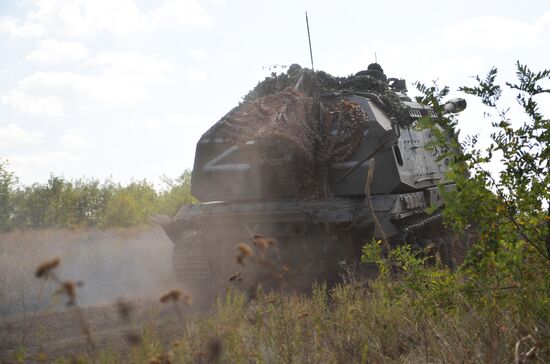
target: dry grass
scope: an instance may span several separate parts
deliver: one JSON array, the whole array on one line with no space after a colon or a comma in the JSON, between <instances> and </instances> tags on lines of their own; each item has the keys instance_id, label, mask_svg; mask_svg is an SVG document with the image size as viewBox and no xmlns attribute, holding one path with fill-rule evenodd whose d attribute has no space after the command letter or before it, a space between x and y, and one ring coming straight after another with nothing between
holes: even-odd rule
<instances>
[{"instance_id":1,"label":"dry grass","mask_svg":"<svg viewBox=\"0 0 550 364\"><path fill-rule=\"evenodd\" d=\"M80 316L81 329L88 338L88 352L82 355L76 350L72 358L58 359L58 363L73 362L74 358L87 363L326 363L550 363L550 327L547 315L529 311L529 304L515 305L528 287L515 286L510 289L483 292L463 290L463 278L460 274L431 267L429 272L406 273L398 280L390 275L383 275L375 282L366 282L355 276L345 283L329 289L323 285L316 285L310 294L264 292L259 285L254 295L237 289L241 271L230 276L227 283L235 286L227 290L217 301L213 313L204 317L191 317L181 308L192 304L190 295L179 289L165 289L165 294L159 295L160 284L154 285L155 294L177 327L176 340L169 344L161 336L164 328L153 314L150 323L120 332L121 339L127 343L126 350L103 350L94 344L96 338L78 305L89 287L94 287L94 276L89 276L83 288L77 285L70 274L75 272L65 267L79 257L62 250L49 251L59 258L38 262L32 267L20 267L12 272L35 280L35 284L49 280L53 289L68 299L68 306ZM250 244L238 244L235 254L248 264L257 264L270 272L274 269L259 253L274 244L255 237L255 251ZM156 236L147 229L125 238L122 250L135 243L139 249L151 249L142 235ZM143 284L145 279L140 274L153 263L149 253L146 260L132 262L131 273ZM118 301L116 307L120 321L127 322L133 313L133 306L126 301ZM100 250L97 254L106 254L116 248L112 232L103 244L91 246ZM543 292L532 290L525 302L550 302ZM128 286L120 283L116 288L121 289L112 298L128 294ZM289 268L283 267L272 272L277 279L286 279L283 273ZM16 352L13 359L24 361L29 357ZM92 267L96 263L85 254L84 262ZM46 291L50 284L38 286ZM47 357L48 347L42 353Z\"/></svg>"},{"instance_id":2,"label":"dry grass","mask_svg":"<svg viewBox=\"0 0 550 364\"><path fill-rule=\"evenodd\" d=\"M506 311L497 309L491 312L472 310L465 301L453 313L442 310L427 312L419 310L411 298L405 297L390 302L385 294L350 285L342 285L329 290L322 286L317 286L311 296L292 294L260 294L250 303L244 293L231 289L218 302L214 315L189 321L181 332L181 338L171 345L162 346L153 331L142 344L123 356L112 352L103 356L104 363L153 363L390 363L547 363L549 358L548 344L541 341L540 337L524 336L531 323L523 322Z\"/></svg>"}]
</instances>

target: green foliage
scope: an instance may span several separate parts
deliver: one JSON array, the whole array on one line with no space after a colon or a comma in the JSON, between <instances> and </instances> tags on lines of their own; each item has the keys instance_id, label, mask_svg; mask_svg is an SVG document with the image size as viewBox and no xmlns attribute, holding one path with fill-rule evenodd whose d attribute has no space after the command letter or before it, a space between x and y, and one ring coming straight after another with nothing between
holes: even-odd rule
<instances>
[{"instance_id":1,"label":"green foliage","mask_svg":"<svg viewBox=\"0 0 550 364\"><path fill-rule=\"evenodd\" d=\"M458 120L452 115L445 115L442 98L448 95L449 89L417 84L417 88L424 94L417 101L429 104L438 113L438 119L422 118L416 127L430 129L437 140L425 147L440 151L440 158L449 160L448 179L455 181L457 187L453 190L442 189L446 203L444 212L445 222L460 235L475 232L475 240L465 263L455 271L444 269L439 263L427 258L431 253L417 250L407 245L396 248L383 257L379 242L373 241L363 247L362 262L376 262L381 273L371 287L383 297L394 302L408 302L414 313L414 321L420 325L437 317L446 320L469 320L463 313L468 312L483 322L491 337L483 339L489 348L511 333L510 328L515 326L516 349L522 343L520 338L538 335L539 342L550 342L550 267L549 156L550 123L540 112L537 102L539 96L550 92L540 84L550 79L550 71L534 72L517 62L517 83L497 84L497 70L493 67L484 78L476 77L477 86L461 87L462 91L475 96L492 111L485 114L487 122L493 129L490 145L483 148L478 147L478 136L468 137L459 144ZM522 120L510 120L508 107L502 105L502 96L511 91L515 92L517 102L524 114L514 114ZM489 172L487 165L499 161L502 167L498 172ZM458 324L453 330L469 335L474 334ZM507 350L510 354L515 346L509 341ZM546 347L545 355L550 355Z\"/></svg>"},{"instance_id":2,"label":"green foliage","mask_svg":"<svg viewBox=\"0 0 550 364\"><path fill-rule=\"evenodd\" d=\"M0 232L5 230L9 227L12 216L11 216L13 209L13 191L17 180L13 173L7 170L7 163L1 160L0 161Z\"/></svg>"},{"instance_id":3,"label":"green foliage","mask_svg":"<svg viewBox=\"0 0 550 364\"><path fill-rule=\"evenodd\" d=\"M6 164L0 164L0 231L15 229L56 227L61 228L69 228L93 226L108 227L120 226L125 227L147 223L153 213L173 215L182 205L195 202L190 193L190 172L186 171L177 179L164 178L166 187L158 191L151 183L144 180L131 183L125 186L108 181L102 182L93 179L87 180L81 179L70 181L58 176L51 176L46 183L36 183L29 186L19 186L13 173L7 171Z\"/></svg>"},{"instance_id":4,"label":"green foliage","mask_svg":"<svg viewBox=\"0 0 550 364\"><path fill-rule=\"evenodd\" d=\"M123 187L119 186L116 189L116 193L109 198L100 222L101 226L130 226L140 224L146 222L149 216L154 213L156 208L158 197L157 193L152 185L145 181L133 182L127 186Z\"/></svg>"},{"instance_id":5,"label":"green foliage","mask_svg":"<svg viewBox=\"0 0 550 364\"><path fill-rule=\"evenodd\" d=\"M478 147L478 136L468 138L458 146L458 122L454 116L443 115L441 96L445 95L436 86L429 88L423 85L418 87L424 94L422 101L427 102L438 112L439 118L435 120L423 119L419 125L434 131L437 141L427 147L445 150L443 157L451 160L448 178L456 182L457 189L449 191L442 190L446 200L444 214L447 223L460 234L469 228L477 232L477 240L470 250L468 260L455 274L446 277L455 282L449 285L473 306L488 310L504 310L517 317L535 322L533 329L548 338L550 334L550 280L550 213L549 209L550 195L549 161L550 121L541 114L537 101L542 95L550 93L541 83L550 81L550 70L535 72L518 62L516 66L516 82L507 82L504 87L497 83L498 72L496 68L491 69L485 77L475 77L477 85L459 89L469 94L475 96L490 110L484 114L487 125L493 127L488 147ZM509 105L503 105L502 99L506 92L513 92L522 113L513 115L519 120L511 120ZM419 291L417 286L407 285L425 299L434 292L434 287ZM489 172L487 165L499 161L501 166L500 172ZM426 273L414 273L415 278L433 274L432 268L426 268Z\"/></svg>"},{"instance_id":6,"label":"green foliage","mask_svg":"<svg viewBox=\"0 0 550 364\"><path fill-rule=\"evenodd\" d=\"M428 301L399 281L373 282L368 289L361 285L338 285L330 289L323 285L315 286L311 295L260 292L254 300L249 300L245 294L237 289L229 289L218 301L212 314L196 318L189 317L181 330L181 336L170 345L161 345L155 335L144 334L142 344L128 352L104 356L105 363L148 362L154 357L169 357L173 363L367 363L508 363L524 358L531 349L530 361L522 362L544 363L550 354L549 337L542 332L533 332L533 327L538 324L534 317L523 317L517 310L498 306L505 297L486 296L480 303L472 304L468 298L451 289L457 285L449 271L447 276L442 277L432 291L443 293L439 296L433 294ZM449 296L453 298L453 306L446 304ZM530 340L519 341L529 335ZM178 317L175 308L172 316Z\"/></svg>"},{"instance_id":7,"label":"green foliage","mask_svg":"<svg viewBox=\"0 0 550 364\"><path fill-rule=\"evenodd\" d=\"M524 249L533 250L545 259L550 260L550 227L548 205L550 198L549 157L550 121L540 113L536 97L550 92L539 84L550 78L550 70L534 72L517 62L517 83L506 83L507 91L516 92L516 99L523 113L521 121L513 121L508 116L510 108L500 103L505 89L496 83L498 73L496 68L491 69L485 78L476 77L477 86L461 87L462 91L475 96L491 111L486 114L493 129L490 146L478 148L478 136L467 138L461 146L462 151L457 152L456 148L448 148L443 157L451 158L449 177L457 183L457 189L446 193L446 205L445 215L449 224L461 231L469 225L475 225L481 233L477 251L484 258L489 251L505 250L515 244L524 245ZM439 140L428 147L444 148L450 143L458 143L457 119L442 116L441 97L444 93L437 93L437 87L428 88L420 84L418 89L426 94L421 101L428 102L441 116L435 121L423 120L420 126L432 129ZM498 159L502 167L498 175L492 174L487 170L487 164Z\"/></svg>"},{"instance_id":8,"label":"green foliage","mask_svg":"<svg viewBox=\"0 0 550 364\"><path fill-rule=\"evenodd\" d=\"M164 176L163 179L165 186L164 190L160 193L159 198L158 212L169 215L175 214L183 205L195 202L190 192L191 182L191 170L187 170L175 180Z\"/></svg>"}]
</instances>

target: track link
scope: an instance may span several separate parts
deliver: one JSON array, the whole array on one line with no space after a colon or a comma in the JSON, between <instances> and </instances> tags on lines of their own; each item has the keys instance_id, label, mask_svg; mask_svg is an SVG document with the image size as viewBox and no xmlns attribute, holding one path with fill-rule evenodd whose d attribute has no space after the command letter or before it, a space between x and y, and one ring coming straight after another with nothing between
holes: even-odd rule
<instances>
[{"instance_id":1,"label":"track link","mask_svg":"<svg viewBox=\"0 0 550 364\"><path fill-rule=\"evenodd\" d=\"M195 287L199 287L204 284L208 284L212 279L212 268L210 259L204 243L197 232L193 231L183 235L182 239L174 244L172 260L174 273L179 282L187 286Z\"/></svg>"}]
</instances>

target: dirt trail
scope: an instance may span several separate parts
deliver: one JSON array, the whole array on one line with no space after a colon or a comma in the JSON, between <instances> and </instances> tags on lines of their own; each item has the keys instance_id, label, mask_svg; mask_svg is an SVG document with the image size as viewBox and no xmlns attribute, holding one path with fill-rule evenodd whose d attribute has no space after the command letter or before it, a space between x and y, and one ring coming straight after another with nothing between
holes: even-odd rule
<instances>
[{"instance_id":1,"label":"dirt trail","mask_svg":"<svg viewBox=\"0 0 550 364\"><path fill-rule=\"evenodd\" d=\"M11 363L18 357L25 357L25 363L37 362L41 356L47 358L48 363L56 358L82 354L86 353L89 348L86 338L83 334L81 322L73 308L69 308L65 311L52 313L42 313L26 315L16 315L8 317L0 318L0 363ZM90 330L93 343L99 351L115 350L118 354L128 351L145 330L154 333L162 343L167 344L181 335L183 324L171 305L164 306L156 302L148 301L135 301L129 303L131 310L131 315L127 318L122 317L116 304L84 308L80 309L88 329ZM188 307L182 309L186 318L195 314L196 309Z\"/></svg>"},{"instance_id":2,"label":"dirt trail","mask_svg":"<svg viewBox=\"0 0 550 364\"><path fill-rule=\"evenodd\" d=\"M84 283L76 291L76 299L82 309L82 313L97 345L101 350L113 348L119 352L130 347L126 338L129 333L139 333L144 328L156 328L163 341L168 341L175 337L181 325L175 312L157 302L161 294L178 286L171 269L172 244L157 226L124 229L40 230L0 234L0 363L14 362L14 354L24 351L29 363L40 353L46 353L48 363L55 357L86 352L86 341L81 332L81 326L71 307L65 307L66 296L55 294L61 286L52 280L45 281L34 276L35 269L42 262L59 256L61 263L55 270L55 275L62 281L68 280ZM130 319L126 321L119 317L115 303L122 297L131 302L135 309ZM193 308L185 308L186 316Z\"/></svg>"}]
</instances>

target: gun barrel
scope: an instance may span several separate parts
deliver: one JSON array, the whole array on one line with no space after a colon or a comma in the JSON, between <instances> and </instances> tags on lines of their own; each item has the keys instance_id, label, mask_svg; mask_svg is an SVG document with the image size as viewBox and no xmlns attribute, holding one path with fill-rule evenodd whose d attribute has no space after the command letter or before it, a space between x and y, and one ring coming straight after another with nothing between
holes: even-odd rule
<instances>
[{"instance_id":1,"label":"gun barrel","mask_svg":"<svg viewBox=\"0 0 550 364\"><path fill-rule=\"evenodd\" d=\"M461 98L455 98L445 103L444 108L444 114L455 113L457 113L463 111L467 107L467 103L465 99Z\"/></svg>"}]
</instances>

